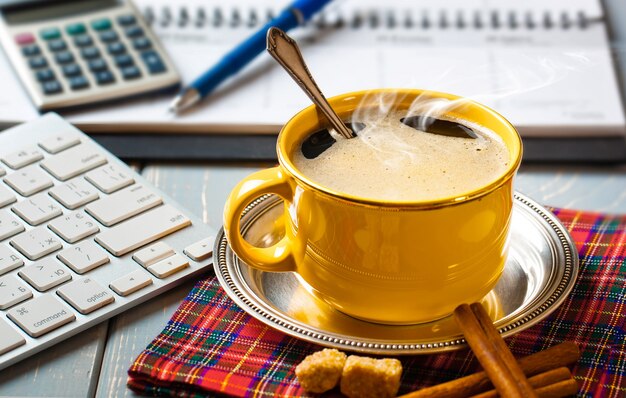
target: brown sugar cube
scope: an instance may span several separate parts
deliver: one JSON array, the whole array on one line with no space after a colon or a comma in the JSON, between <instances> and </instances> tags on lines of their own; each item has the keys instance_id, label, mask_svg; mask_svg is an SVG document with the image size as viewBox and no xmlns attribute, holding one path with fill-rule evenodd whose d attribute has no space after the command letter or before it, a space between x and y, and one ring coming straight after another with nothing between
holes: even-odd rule
<instances>
[{"instance_id":1,"label":"brown sugar cube","mask_svg":"<svg viewBox=\"0 0 626 398\"><path fill-rule=\"evenodd\" d=\"M340 389L343 394L351 398L356 397L363 398L374 397L378 398L391 397L396 395L400 385L400 380L402 372L402 364L396 359L377 359L365 357L353 356L349 356L345 363L341 378Z\"/></svg>"},{"instance_id":2,"label":"brown sugar cube","mask_svg":"<svg viewBox=\"0 0 626 398\"><path fill-rule=\"evenodd\" d=\"M342 370L346 361L346 355L335 349L324 349L308 356L296 367L295 372L298 379L301 385L305 390L316 393L321 393L332 389L337 385L342 373Z\"/></svg>"}]
</instances>

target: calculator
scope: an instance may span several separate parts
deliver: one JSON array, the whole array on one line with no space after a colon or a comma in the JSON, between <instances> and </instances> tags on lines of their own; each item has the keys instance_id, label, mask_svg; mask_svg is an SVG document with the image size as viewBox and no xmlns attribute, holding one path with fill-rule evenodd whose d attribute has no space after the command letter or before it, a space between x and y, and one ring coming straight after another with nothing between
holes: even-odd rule
<instances>
[{"instance_id":1,"label":"calculator","mask_svg":"<svg viewBox=\"0 0 626 398\"><path fill-rule=\"evenodd\" d=\"M158 40L142 18L137 9L130 0L93 0L79 1L45 0L0 0L0 38L11 63L36 106L42 110L67 108L176 87L180 81L180 76Z\"/></svg>"}]
</instances>

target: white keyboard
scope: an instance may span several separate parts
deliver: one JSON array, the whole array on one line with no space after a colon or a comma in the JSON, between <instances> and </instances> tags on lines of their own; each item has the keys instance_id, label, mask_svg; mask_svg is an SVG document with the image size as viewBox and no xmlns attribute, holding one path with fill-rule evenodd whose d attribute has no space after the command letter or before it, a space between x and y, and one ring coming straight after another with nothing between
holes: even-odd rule
<instances>
[{"instance_id":1,"label":"white keyboard","mask_svg":"<svg viewBox=\"0 0 626 398\"><path fill-rule=\"evenodd\" d=\"M31 122L0 132L0 370L12 364L136 305L206 270L211 263L215 231L197 219L114 156L56 114L51 113Z\"/></svg>"}]
</instances>

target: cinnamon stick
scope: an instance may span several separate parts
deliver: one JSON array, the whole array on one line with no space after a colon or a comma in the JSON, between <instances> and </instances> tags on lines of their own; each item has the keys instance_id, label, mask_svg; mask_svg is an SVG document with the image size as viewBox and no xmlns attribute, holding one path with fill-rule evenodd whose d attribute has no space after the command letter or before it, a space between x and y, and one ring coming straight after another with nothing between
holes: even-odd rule
<instances>
[{"instance_id":1,"label":"cinnamon stick","mask_svg":"<svg viewBox=\"0 0 626 398\"><path fill-rule=\"evenodd\" d=\"M415 391L402 396L405 398L424 398L428 397L449 398L462 398L478 394L493 388L492 384L484 370L476 373L443 383ZM527 376L532 376L556 368L565 366L576 362L580 356L580 352L576 344L567 341L562 343L522 358L518 361L521 368Z\"/></svg>"},{"instance_id":2,"label":"cinnamon stick","mask_svg":"<svg viewBox=\"0 0 626 398\"><path fill-rule=\"evenodd\" d=\"M542 397L539 392L539 388L550 386L557 383L571 379L573 378L568 368L564 367L550 370L546 372L533 376L528 379L529 383L535 391L539 397ZM491 398L498 397L498 394L496 390L490 390L486 392L472 396L472 398ZM572 395L570 394L565 394L562 396L568 395Z\"/></svg>"},{"instance_id":3,"label":"cinnamon stick","mask_svg":"<svg viewBox=\"0 0 626 398\"><path fill-rule=\"evenodd\" d=\"M548 386L540 388L537 391L538 396L542 398L559 398L576 394L578 391L578 385L576 381L572 378L567 380L552 384Z\"/></svg>"},{"instance_id":4,"label":"cinnamon stick","mask_svg":"<svg viewBox=\"0 0 626 398\"><path fill-rule=\"evenodd\" d=\"M469 346L487 374L489 378L500 395L513 398L536 397L536 395L530 386L527 381L524 383L518 383L519 378L514 375L517 371L522 372L516 369L517 363L513 359L514 365L504 359L501 355L499 350L488 337L483 327L476 317L470 306L466 304L462 304L455 309L454 314L455 321L461 330ZM525 380L525 375L521 375ZM493 328L493 324L489 327Z\"/></svg>"},{"instance_id":5,"label":"cinnamon stick","mask_svg":"<svg viewBox=\"0 0 626 398\"><path fill-rule=\"evenodd\" d=\"M496 353L502 360L517 384L522 395L526 397L535 397L537 396L515 358L506 344L487 313L481 303L472 303L470 308L484 332L488 342L490 342L495 349Z\"/></svg>"}]
</instances>

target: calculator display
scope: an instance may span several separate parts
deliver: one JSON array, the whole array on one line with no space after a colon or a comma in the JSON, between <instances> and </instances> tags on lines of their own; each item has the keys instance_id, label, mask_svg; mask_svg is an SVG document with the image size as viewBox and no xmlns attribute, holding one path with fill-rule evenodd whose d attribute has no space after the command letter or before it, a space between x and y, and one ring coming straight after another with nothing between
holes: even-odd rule
<instances>
[{"instance_id":1,"label":"calculator display","mask_svg":"<svg viewBox=\"0 0 626 398\"><path fill-rule=\"evenodd\" d=\"M50 20L84 14L86 12L90 12L104 10L113 7L119 3L115 0L66 1L30 1L12 1L4 3L0 2L0 7L6 22L8 25L41 21Z\"/></svg>"}]
</instances>

